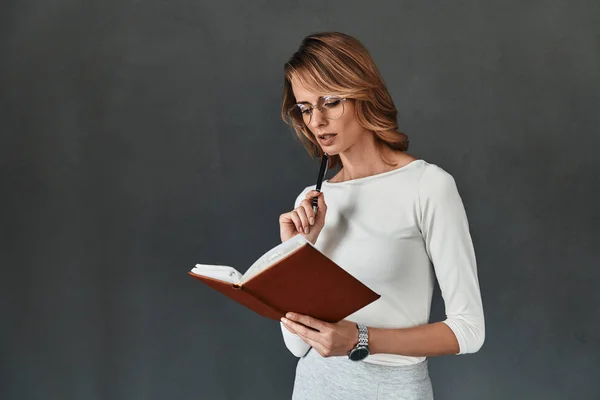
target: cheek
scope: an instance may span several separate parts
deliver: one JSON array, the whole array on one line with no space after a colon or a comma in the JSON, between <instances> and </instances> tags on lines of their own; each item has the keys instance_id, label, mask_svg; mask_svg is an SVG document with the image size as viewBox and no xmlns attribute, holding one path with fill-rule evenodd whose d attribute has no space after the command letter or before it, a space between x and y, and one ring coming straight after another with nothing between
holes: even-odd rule
<instances>
[{"instance_id":1,"label":"cheek","mask_svg":"<svg viewBox=\"0 0 600 400\"><path fill-rule=\"evenodd\" d=\"M358 123L357 119L351 114L348 118L344 118L340 119L338 127L344 137L350 138L352 137L359 136L363 130L362 126Z\"/></svg>"}]
</instances>

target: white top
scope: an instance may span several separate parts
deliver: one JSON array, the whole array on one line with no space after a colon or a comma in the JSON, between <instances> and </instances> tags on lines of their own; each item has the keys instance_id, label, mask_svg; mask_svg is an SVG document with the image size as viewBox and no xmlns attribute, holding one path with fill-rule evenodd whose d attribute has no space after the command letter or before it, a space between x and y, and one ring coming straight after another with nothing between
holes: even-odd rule
<instances>
[{"instance_id":1,"label":"white top","mask_svg":"<svg viewBox=\"0 0 600 400\"><path fill-rule=\"evenodd\" d=\"M445 304L446 317L444 321L456 335L460 348L460 354L477 352L484 342L484 317L478 279L475 255L465 210L453 177L441 168L422 160L416 160L404 166L384 173L337 183L323 182L322 188L328 208L324 226L314 246L382 297L345 319L376 328L406 328L428 323L435 278L437 278ZM383 365L406 365L423 361L426 357L413 357L390 354L373 354L363 361ZM296 335L291 333L280 324L286 346L297 358L305 355L310 347ZM314 189L314 185L304 189L295 201L296 208L308 191Z\"/></svg>"}]
</instances>

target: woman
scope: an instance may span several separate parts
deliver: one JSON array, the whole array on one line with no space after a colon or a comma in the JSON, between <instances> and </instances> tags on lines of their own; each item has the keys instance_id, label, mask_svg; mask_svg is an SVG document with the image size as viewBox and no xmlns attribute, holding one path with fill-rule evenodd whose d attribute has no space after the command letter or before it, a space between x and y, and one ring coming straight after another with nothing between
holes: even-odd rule
<instances>
[{"instance_id":1,"label":"woman","mask_svg":"<svg viewBox=\"0 0 600 400\"><path fill-rule=\"evenodd\" d=\"M337 323L327 323L308 316L288 313L281 323L283 338L288 349L299 358L292 399L433 399L427 364L427 356L474 353L479 350L484 340L484 318L474 251L464 207L453 178L440 167L409 155L407 136L397 131L396 108L370 55L357 39L341 33L331 32L311 35L305 38L299 49L285 65L285 81L282 117L292 126L310 154L316 157L328 153L330 167L341 167L336 175L323 183L321 194L310 185L300 193L292 211L282 214L279 218L281 241L301 233L338 264L379 294L381 298ZM428 323L432 293L436 277L440 285L447 316L443 322ZM318 195L318 212L314 215L311 202Z\"/></svg>"}]
</instances>

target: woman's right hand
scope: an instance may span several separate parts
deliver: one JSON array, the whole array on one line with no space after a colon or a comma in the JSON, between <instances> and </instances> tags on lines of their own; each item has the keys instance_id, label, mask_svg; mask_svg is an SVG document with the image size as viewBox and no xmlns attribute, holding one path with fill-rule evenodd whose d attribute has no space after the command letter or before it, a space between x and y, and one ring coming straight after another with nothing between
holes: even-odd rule
<instances>
[{"instance_id":1,"label":"woman's right hand","mask_svg":"<svg viewBox=\"0 0 600 400\"><path fill-rule=\"evenodd\" d=\"M282 242L287 240L298 234L302 234L313 244L315 244L319 234L323 228L327 209L323 193L315 190L312 190L306 194L305 198L298 207L291 211L280 215L279 219L280 229L280 235ZM312 207L312 199L318 196L318 209L315 217Z\"/></svg>"}]
</instances>

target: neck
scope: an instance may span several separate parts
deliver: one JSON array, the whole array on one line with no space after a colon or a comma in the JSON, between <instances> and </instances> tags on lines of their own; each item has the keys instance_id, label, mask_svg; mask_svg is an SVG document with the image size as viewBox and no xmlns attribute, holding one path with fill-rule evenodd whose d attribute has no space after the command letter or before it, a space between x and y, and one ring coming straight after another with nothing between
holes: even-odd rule
<instances>
[{"instance_id":1,"label":"neck","mask_svg":"<svg viewBox=\"0 0 600 400\"><path fill-rule=\"evenodd\" d=\"M344 152L339 154L343 167L341 173L341 177L343 181L355 179L373 175L388 171L392 168L382 160L382 156L387 156L387 148L383 147L379 148L376 143L373 134L366 134L363 139L354 144Z\"/></svg>"}]
</instances>

